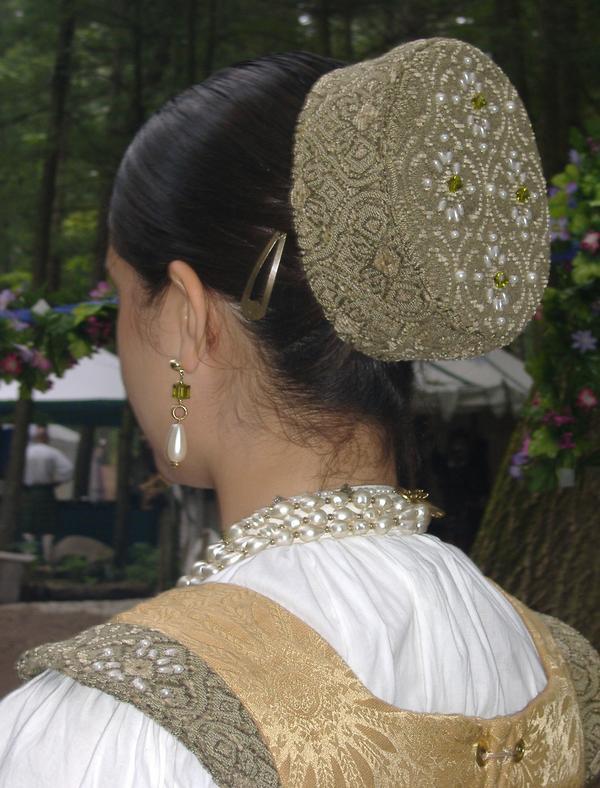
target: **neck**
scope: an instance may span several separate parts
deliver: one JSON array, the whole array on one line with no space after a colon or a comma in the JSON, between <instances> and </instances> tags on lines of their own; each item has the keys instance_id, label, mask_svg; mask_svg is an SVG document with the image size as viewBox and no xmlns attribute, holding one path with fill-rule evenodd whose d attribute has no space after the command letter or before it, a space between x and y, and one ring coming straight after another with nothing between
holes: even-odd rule
<instances>
[{"instance_id":1,"label":"neck","mask_svg":"<svg viewBox=\"0 0 600 788\"><path fill-rule=\"evenodd\" d=\"M371 484L396 486L398 482L393 458L382 459L378 433L372 428L361 425L356 428L354 437L336 455L335 468L326 469L323 458L331 455L331 447L326 444L315 446L298 445L283 437L271 433L256 435L235 447L222 447L223 462L217 464L213 473L214 485L223 529L271 503L276 496L288 497L321 489L336 489L347 483L351 485L364 485Z\"/></svg>"}]
</instances>

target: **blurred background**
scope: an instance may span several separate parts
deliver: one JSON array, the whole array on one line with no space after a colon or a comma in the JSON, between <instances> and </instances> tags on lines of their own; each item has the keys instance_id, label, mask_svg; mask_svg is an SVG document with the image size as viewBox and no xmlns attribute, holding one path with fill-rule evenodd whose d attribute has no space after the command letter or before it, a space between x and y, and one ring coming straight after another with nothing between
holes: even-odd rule
<instances>
[{"instance_id":1,"label":"blurred background","mask_svg":"<svg viewBox=\"0 0 600 788\"><path fill-rule=\"evenodd\" d=\"M0 0L0 491L0 624L5 635L0 645L0 694L17 684L11 662L26 647L64 636L104 619L135 599L170 587L219 535L215 503L211 492L170 487L156 474L151 454L127 404L114 351L115 302L105 281L106 213L112 181L124 149L144 120L172 95L231 63L271 52L302 49L352 62L376 56L405 41L426 36L456 37L480 47L508 73L529 110L541 151L552 215L552 270L544 301L526 332L509 348L467 361L416 364L416 425L422 462L418 482L448 514L431 531L468 552L482 570L532 607L567 620L599 647L600 440L599 436L600 356L598 345L600 312L600 14L594 0L479 0L475 1L323 0L316 2L241 0ZM39 476L40 460L51 456L54 472Z\"/></svg>"}]
</instances>

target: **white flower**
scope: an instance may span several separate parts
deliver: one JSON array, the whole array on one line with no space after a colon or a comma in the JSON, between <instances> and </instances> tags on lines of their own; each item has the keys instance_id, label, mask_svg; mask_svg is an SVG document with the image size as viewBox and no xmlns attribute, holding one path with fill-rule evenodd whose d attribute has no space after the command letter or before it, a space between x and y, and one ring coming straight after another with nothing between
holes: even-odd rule
<instances>
[{"instance_id":1,"label":"white flower","mask_svg":"<svg viewBox=\"0 0 600 788\"><path fill-rule=\"evenodd\" d=\"M470 114L467 118L467 124L475 137L485 137L490 127L490 124L488 119L479 115Z\"/></svg>"},{"instance_id":2,"label":"white flower","mask_svg":"<svg viewBox=\"0 0 600 788\"><path fill-rule=\"evenodd\" d=\"M459 81L463 89L472 92L478 93L482 90L482 86L477 77L476 73L472 71L465 71L461 76Z\"/></svg>"},{"instance_id":3,"label":"white flower","mask_svg":"<svg viewBox=\"0 0 600 788\"><path fill-rule=\"evenodd\" d=\"M509 180L515 187L525 183L527 179L527 172L523 167L523 163L514 157L512 156L508 158L508 165L507 176Z\"/></svg>"},{"instance_id":4,"label":"white flower","mask_svg":"<svg viewBox=\"0 0 600 788\"><path fill-rule=\"evenodd\" d=\"M517 226L523 229L527 228L532 217L532 213L531 209L524 205L516 205L512 207L511 215Z\"/></svg>"},{"instance_id":5,"label":"white flower","mask_svg":"<svg viewBox=\"0 0 600 788\"><path fill-rule=\"evenodd\" d=\"M504 267L506 260L506 255L501 250L498 245L493 245L488 247L484 256L484 264L488 267Z\"/></svg>"},{"instance_id":6,"label":"white flower","mask_svg":"<svg viewBox=\"0 0 600 788\"><path fill-rule=\"evenodd\" d=\"M31 308L31 312L39 316L46 314L51 308L47 302L43 299L39 299Z\"/></svg>"}]
</instances>

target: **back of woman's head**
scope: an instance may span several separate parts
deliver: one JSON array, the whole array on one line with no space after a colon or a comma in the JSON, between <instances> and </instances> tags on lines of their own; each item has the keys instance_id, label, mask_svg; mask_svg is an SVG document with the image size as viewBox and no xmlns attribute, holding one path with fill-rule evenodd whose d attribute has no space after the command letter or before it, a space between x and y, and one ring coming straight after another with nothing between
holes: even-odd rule
<instances>
[{"instance_id":1,"label":"back of woman's head","mask_svg":"<svg viewBox=\"0 0 600 788\"><path fill-rule=\"evenodd\" d=\"M266 395L296 437L327 436L334 448L348 438L358 420L379 427L383 453L396 449L400 479L413 485L416 460L409 409L412 369L409 362L386 363L367 357L340 340L326 319L305 278L295 234L290 199L295 125L307 95L318 78L344 63L309 53L299 52L266 56L226 68L165 104L142 128L126 152L115 181L109 216L110 242L117 254L135 269L144 282L150 298L158 297L168 284L168 263L179 258L192 266L208 291L237 305L258 257L276 229L288 235L267 314L261 320L248 321L236 310L245 331L249 332L264 363Z\"/></svg>"}]
</instances>

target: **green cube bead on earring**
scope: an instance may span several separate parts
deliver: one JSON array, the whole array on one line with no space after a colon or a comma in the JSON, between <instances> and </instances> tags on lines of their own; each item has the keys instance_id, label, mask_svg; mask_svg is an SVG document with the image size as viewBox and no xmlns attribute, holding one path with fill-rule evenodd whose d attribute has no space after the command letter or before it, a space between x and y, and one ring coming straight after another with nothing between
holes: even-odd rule
<instances>
[{"instance_id":1,"label":"green cube bead on earring","mask_svg":"<svg viewBox=\"0 0 600 788\"><path fill-rule=\"evenodd\" d=\"M191 390L191 386L180 381L181 382L174 383L172 387L172 397L178 400L189 399L191 396L190 392Z\"/></svg>"}]
</instances>

